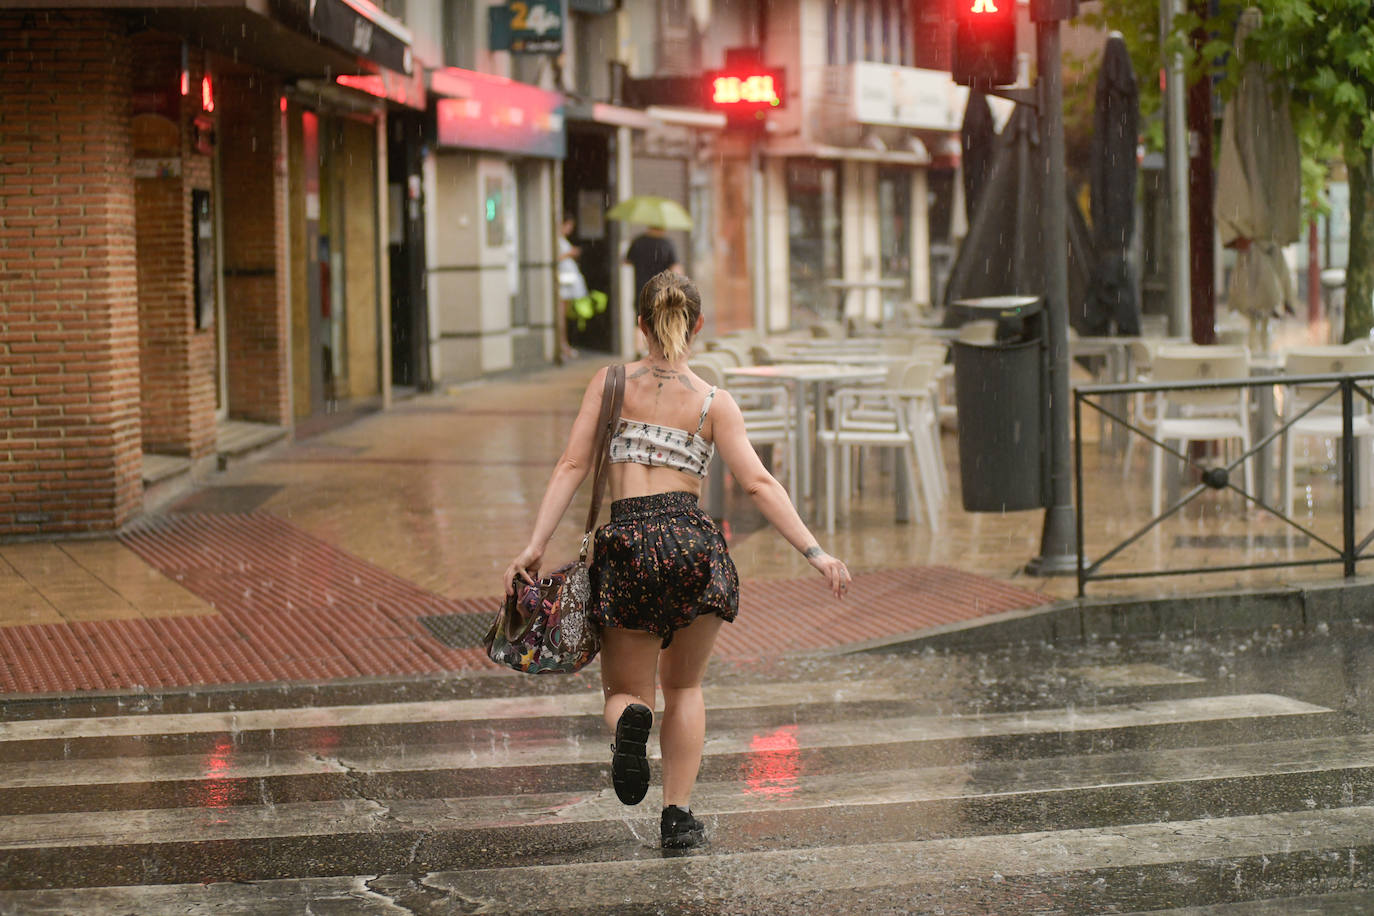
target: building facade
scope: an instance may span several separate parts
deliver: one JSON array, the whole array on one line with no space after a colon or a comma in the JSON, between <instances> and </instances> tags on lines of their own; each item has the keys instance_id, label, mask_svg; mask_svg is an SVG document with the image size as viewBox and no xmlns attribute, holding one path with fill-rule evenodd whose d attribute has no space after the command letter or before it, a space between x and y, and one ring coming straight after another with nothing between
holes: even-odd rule
<instances>
[{"instance_id":1,"label":"building facade","mask_svg":"<svg viewBox=\"0 0 1374 916\"><path fill-rule=\"evenodd\" d=\"M257 4L163 3L128 11L89 3L0 13L0 288L4 317L0 396L6 459L0 466L0 536L41 535L116 529L141 512L147 482L212 466L230 439L271 439L344 404L383 403L388 395L388 276L384 268L386 100L337 84L339 75L376 75L412 67L408 31L377 9L332 0L275 3L265 15Z\"/></svg>"},{"instance_id":2,"label":"building facade","mask_svg":"<svg viewBox=\"0 0 1374 916\"><path fill-rule=\"evenodd\" d=\"M633 275L623 253L639 228L606 220L607 209L635 193L671 197L689 209L696 228L671 237L708 303L708 334L746 328L778 330L820 317L886 318L933 297L932 251L949 232L955 161L949 154L963 99L948 80L948 31L936 0L569 0L556 15L562 53L504 51L493 26L510 7L494 0L227 0L152 0L135 8L62 0L56 6L0 12L0 407L5 459L0 468L0 538L112 530L136 517L159 479L207 471L240 443L300 434L353 411L387 406L394 395L555 362L555 323L566 320L574 347L624 356L636 350ZM723 66L729 49L753 46L788 75L785 102L761 131L737 131L704 101L703 72ZM571 214L580 266L599 308L569 321L554 283L559 222Z\"/></svg>"}]
</instances>

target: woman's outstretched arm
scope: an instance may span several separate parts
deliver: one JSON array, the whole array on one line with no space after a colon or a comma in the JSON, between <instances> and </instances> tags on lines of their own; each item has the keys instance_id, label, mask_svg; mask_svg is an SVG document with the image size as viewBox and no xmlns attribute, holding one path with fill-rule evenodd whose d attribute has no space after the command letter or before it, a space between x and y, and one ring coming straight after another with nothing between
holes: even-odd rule
<instances>
[{"instance_id":1,"label":"woman's outstretched arm","mask_svg":"<svg viewBox=\"0 0 1374 916\"><path fill-rule=\"evenodd\" d=\"M565 449L556 464L539 507L529 542L506 569L502 579L506 595L514 592L513 580L518 577L529 583L537 573L546 547L579 487L593 466L593 451L597 434L596 424L599 417L607 367L597 372L587 387Z\"/></svg>"},{"instance_id":2,"label":"woman's outstretched arm","mask_svg":"<svg viewBox=\"0 0 1374 916\"><path fill-rule=\"evenodd\" d=\"M738 406L728 392L718 391L711 413L714 438L717 447L736 480L750 497L771 525L822 574L836 597L842 597L851 578L845 563L822 550L794 507L785 489L765 468L748 439L745 424Z\"/></svg>"}]
</instances>

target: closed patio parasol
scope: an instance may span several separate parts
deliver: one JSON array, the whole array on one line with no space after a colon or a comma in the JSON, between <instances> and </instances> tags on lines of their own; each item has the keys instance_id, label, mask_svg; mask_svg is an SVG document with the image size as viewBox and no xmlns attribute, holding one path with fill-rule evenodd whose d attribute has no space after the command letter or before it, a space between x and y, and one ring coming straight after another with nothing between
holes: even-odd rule
<instances>
[{"instance_id":1,"label":"closed patio parasol","mask_svg":"<svg viewBox=\"0 0 1374 916\"><path fill-rule=\"evenodd\" d=\"M1126 254L1133 234L1137 180L1138 108L1138 87L1125 42L1119 33L1113 33L1106 44L1096 88L1090 165L1093 242L1096 257L1084 307L1083 326L1088 334L1105 335L1113 330L1126 335L1139 335L1140 319L1134 282Z\"/></svg>"},{"instance_id":2,"label":"closed patio parasol","mask_svg":"<svg viewBox=\"0 0 1374 916\"><path fill-rule=\"evenodd\" d=\"M1261 24L1261 11L1251 6L1242 15L1234 43L1243 62L1239 86L1224 112L1215 214L1222 243L1236 250L1236 261L1229 288L1229 307L1250 317L1252 349L1269 350L1269 319L1284 310L1293 310L1294 286L1281 250L1299 239L1301 224L1301 188L1300 155L1286 91L1273 77L1271 69L1260 61L1244 59L1245 38Z\"/></svg>"},{"instance_id":3,"label":"closed patio parasol","mask_svg":"<svg viewBox=\"0 0 1374 916\"><path fill-rule=\"evenodd\" d=\"M946 288L945 303L966 298L1019 294L1042 295L1046 292L1042 213L1044 170L1037 121L1034 110L1019 104L994 143L993 165L970 222L969 232L961 244ZM1069 303L1083 302L1092 255L1087 230L1077 206L1068 201ZM960 315L952 310L945 316L946 323L958 323Z\"/></svg>"},{"instance_id":4,"label":"closed patio parasol","mask_svg":"<svg viewBox=\"0 0 1374 916\"><path fill-rule=\"evenodd\" d=\"M973 89L969 93L965 112L961 126L962 175L967 220L971 224L978 200L989 179L994 155L997 133L990 107L986 96L981 90Z\"/></svg>"}]
</instances>

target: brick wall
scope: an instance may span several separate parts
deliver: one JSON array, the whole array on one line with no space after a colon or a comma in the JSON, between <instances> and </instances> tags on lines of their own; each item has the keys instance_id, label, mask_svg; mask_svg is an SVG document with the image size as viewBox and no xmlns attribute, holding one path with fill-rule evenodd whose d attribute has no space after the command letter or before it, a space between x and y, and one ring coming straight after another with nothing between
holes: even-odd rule
<instances>
[{"instance_id":1,"label":"brick wall","mask_svg":"<svg viewBox=\"0 0 1374 916\"><path fill-rule=\"evenodd\" d=\"M179 93L182 41L176 36L144 32L134 39L133 91L138 99L161 99L170 104L145 103L137 106L133 118L134 156L176 163L170 174L135 179L143 450L201 458L215 451L216 338L213 322L196 329L192 219L192 190L210 191L213 181L211 156L193 150L191 121L202 113L200 86L205 70L203 53L193 49L188 55L188 95Z\"/></svg>"},{"instance_id":2,"label":"brick wall","mask_svg":"<svg viewBox=\"0 0 1374 916\"><path fill-rule=\"evenodd\" d=\"M291 382L288 346L286 197L284 183L286 160L280 81L260 73L225 70L220 81L220 155L223 192L224 257L229 400L229 412L232 417L286 426L291 422Z\"/></svg>"},{"instance_id":3,"label":"brick wall","mask_svg":"<svg viewBox=\"0 0 1374 916\"><path fill-rule=\"evenodd\" d=\"M130 50L123 21L117 14L95 11L0 13L0 536L111 529L125 522L140 507L139 350L130 123Z\"/></svg>"}]
</instances>

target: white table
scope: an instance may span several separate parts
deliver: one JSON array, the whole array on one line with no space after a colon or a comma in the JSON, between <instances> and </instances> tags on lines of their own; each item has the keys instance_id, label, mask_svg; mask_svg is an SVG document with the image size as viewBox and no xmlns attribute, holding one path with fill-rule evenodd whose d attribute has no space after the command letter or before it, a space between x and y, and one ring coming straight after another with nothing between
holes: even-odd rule
<instances>
[{"instance_id":1,"label":"white table","mask_svg":"<svg viewBox=\"0 0 1374 916\"><path fill-rule=\"evenodd\" d=\"M906 281L898 278L876 278L872 279L831 279L824 282L827 288L837 291L838 295L837 312L837 319L844 323L848 309L846 307L850 292L858 291L865 292L873 290L884 291L893 291L906 289ZM859 309L859 314L863 315L863 310Z\"/></svg>"},{"instance_id":2,"label":"white table","mask_svg":"<svg viewBox=\"0 0 1374 916\"><path fill-rule=\"evenodd\" d=\"M814 468L812 457L814 441L807 438L809 403L815 403L818 429L823 421L826 390L830 384L880 382L887 378L887 369L881 366L859 366L836 363L780 363L775 365L726 368L724 372L727 381L741 380L782 382L794 391L793 404L796 435L793 443L794 453L792 458L801 472L803 496L808 497L818 489L813 478Z\"/></svg>"}]
</instances>

